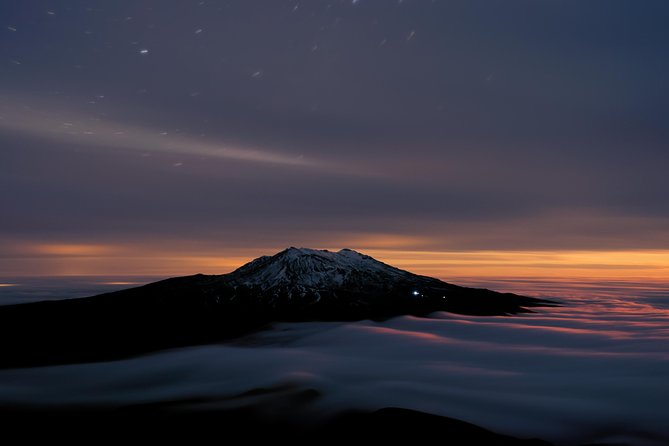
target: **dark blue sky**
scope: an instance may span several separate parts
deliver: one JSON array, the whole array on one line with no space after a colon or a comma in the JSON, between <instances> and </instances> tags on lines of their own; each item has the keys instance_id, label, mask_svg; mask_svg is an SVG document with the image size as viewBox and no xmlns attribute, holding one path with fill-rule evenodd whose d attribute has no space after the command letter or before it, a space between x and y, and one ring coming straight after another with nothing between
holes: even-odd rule
<instances>
[{"instance_id":1,"label":"dark blue sky","mask_svg":"<svg viewBox=\"0 0 669 446\"><path fill-rule=\"evenodd\" d=\"M408 0L308 1L259 0L147 1L7 0L0 4L0 246L4 258L50 255L45 245L179 246L188 251L283 247L287 245L375 247L432 250L490 250L669 249L669 112L669 4L665 1Z\"/></svg>"}]
</instances>

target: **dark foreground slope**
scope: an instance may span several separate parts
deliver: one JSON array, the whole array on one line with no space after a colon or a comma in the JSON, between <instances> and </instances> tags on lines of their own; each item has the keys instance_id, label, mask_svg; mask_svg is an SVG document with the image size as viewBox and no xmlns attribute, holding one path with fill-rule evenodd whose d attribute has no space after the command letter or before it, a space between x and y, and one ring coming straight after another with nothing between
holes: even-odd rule
<instances>
[{"instance_id":1,"label":"dark foreground slope","mask_svg":"<svg viewBox=\"0 0 669 446\"><path fill-rule=\"evenodd\" d=\"M529 307L552 304L546 301L505 293L460 287L432 278L413 274L387 265L351 250L335 252L291 248L270 257L261 257L228 274L209 276L201 274L170 279L131 289L85 298L0 307L0 367L17 367L116 359L157 350L218 341L258 330L276 321L352 320L371 319L379 320L401 315L424 315L437 311L476 315L503 315L529 311Z\"/></svg>"},{"instance_id":2,"label":"dark foreground slope","mask_svg":"<svg viewBox=\"0 0 669 446\"><path fill-rule=\"evenodd\" d=\"M5 435L19 434L22 441L64 440L70 443L108 441L142 440L159 441L186 441L190 444L209 444L213 441L226 443L233 442L268 444L341 444L367 442L371 444L396 444L401 441L417 444L437 443L446 446L474 445L515 446L551 446L548 442L536 439L520 439L496 433L463 421L399 408L387 408L372 412L352 411L320 419L309 418L300 420L283 416L276 417L257 408L226 410L183 411L168 405L104 410L79 409L63 410L24 410L0 411L5 427Z\"/></svg>"}]
</instances>

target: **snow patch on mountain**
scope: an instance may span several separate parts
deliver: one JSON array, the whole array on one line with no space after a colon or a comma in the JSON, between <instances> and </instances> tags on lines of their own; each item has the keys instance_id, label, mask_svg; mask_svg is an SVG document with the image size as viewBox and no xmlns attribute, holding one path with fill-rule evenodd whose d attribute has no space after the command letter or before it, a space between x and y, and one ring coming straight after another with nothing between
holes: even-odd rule
<instances>
[{"instance_id":1,"label":"snow patch on mountain","mask_svg":"<svg viewBox=\"0 0 669 446\"><path fill-rule=\"evenodd\" d=\"M304 248L297 248L291 247L273 256L263 256L243 266L230 274L236 284L241 285L259 287L264 290L280 287L290 287L309 288L317 290L356 284L369 280L375 283L392 282L417 276L407 272L393 267L350 249L343 249L337 252Z\"/></svg>"}]
</instances>

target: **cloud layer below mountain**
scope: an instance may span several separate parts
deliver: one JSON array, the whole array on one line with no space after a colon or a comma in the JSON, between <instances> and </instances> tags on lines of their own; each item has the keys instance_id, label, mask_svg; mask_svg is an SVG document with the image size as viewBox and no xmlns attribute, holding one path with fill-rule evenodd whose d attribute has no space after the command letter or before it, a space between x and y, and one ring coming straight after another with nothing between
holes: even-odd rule
<instances>
[{"instance_id":1,"label":"cloud layer below mountain","mask_svg":"<svg viewBox=\"0 0 669 446\"><path fill-rule=\"evenodd\" d=\"M311 413L324 413L351 408L371 409L392 406L405 407L461 419L504 433L525 437L535 436L562 443L617 441L630 441L634 444L661 444L669 440L669 419L664 409L669 398L669 328L669 311L639 300L635 302L622 297L603 300L572 299L570 305L523 316L490 318L437 314L430 318L401 317L384 322L278 324L274 329L231 344L190 348L120 362L0 371L0 400L1 404L72 405L117 405L205 398L214 406L231 407L256 403L249 397L234 397L256 388L317 389L323 396L307 408Z\"/></svg>"}]
</instances>

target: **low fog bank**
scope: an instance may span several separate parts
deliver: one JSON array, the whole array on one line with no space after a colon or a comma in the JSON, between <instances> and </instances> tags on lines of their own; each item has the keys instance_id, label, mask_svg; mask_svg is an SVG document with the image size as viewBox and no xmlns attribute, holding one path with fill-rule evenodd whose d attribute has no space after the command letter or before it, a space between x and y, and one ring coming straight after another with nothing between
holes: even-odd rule
<instances>
[{"instance_id":1,"label":"low fog bank","mask_svg":"<svg viewBox=\"0 0 669 446\"><path fill-rule=\"evenodd\" d=\"M120 290L142 285L164 279L166 277L150 276L62 276L51 277L0 277L0 305L8 305L37 302L48 300L59 300L84 297Z\"/></svg>"},{"instance_id":2,"label":"low fog bank","mask_svg":"<svg viewBox=\"0 0 669 446\"><path fill-rule=\"evenodd\" d=\"M469 317L438 313L429 318L401 317L384 322L276 324L273 329L226 344L196 347L116 362L0 371L0 406L122 406L170 401L189 401L198 408L237 408L309 390L318 397L291 400L296 409L321 416L343 410L403 407L464 420L496 431L520 437L538 437L563 444L625 440L633 444L665 444L669 442L669 415L665 409L669 396L669 312L643 303L614 299L594 302L573 301L570 305L515 317ZM261 388L269 390L262 393L248 391Z\"/></svg>"}]
</instances>

